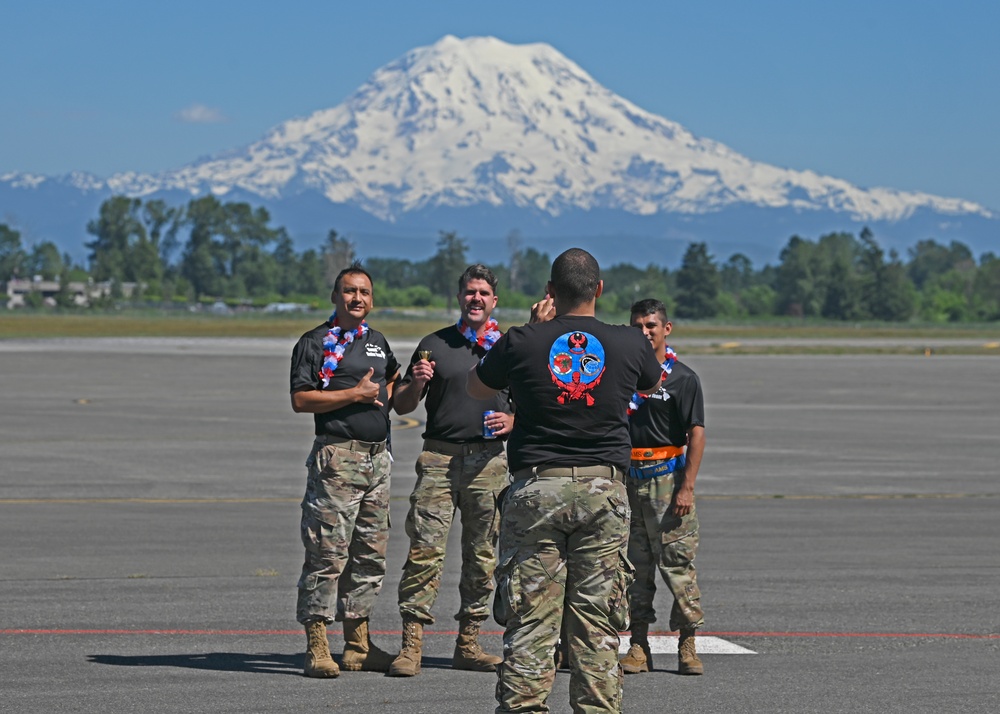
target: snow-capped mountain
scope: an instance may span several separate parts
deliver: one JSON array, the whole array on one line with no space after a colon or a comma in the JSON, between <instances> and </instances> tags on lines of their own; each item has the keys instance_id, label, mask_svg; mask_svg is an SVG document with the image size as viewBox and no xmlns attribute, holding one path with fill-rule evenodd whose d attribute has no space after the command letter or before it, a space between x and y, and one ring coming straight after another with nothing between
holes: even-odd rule
<instances>
[{"instance_id":1,"label":"snow-capped mountain","mask_svg":"<svg viewBox=\"0 0 1000 714\"><path fill-rule=\"evenodd\" d=\"M882 188L862 189L840 179L754 162L725 145L697 136L681 125L648 112L600 85L578 66L547 44L512 45L490 37L459 39L448 35L432 46L419 48L380 69L341 105L282 123L254 144L156 175L123 172L105 180L81 172L58 179L22 174L0 175L0 187L37 190L50 180L86 193L144 196L171 194L232 196L276 207L317 195L326 200L310 202L313 211L325 204L347 210L365 231L386 232L461 214L501 216L511 224L489 227L492 234L545 225L557 233L575 229L581 215L601 218L597 233L614 235L616 220L633 234L642 224L663 237L664 219L686 227L678 233L705 240L697 229L724 215L780 216L779 224L791 225L788 215L852 223L898 223L920 214L950 224L962 218L994 223L996 215L971 201ZM774 239L787 239L787 226Z\"/></svg>"}]
</instances>

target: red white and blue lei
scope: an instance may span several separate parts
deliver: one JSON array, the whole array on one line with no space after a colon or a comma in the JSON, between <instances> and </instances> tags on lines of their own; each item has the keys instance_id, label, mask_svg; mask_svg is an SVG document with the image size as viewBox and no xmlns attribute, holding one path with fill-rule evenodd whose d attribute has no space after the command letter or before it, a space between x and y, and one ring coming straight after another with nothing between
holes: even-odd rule
<instances>
[{"instance_id":1,"label":"red white and blue lei","mask_svg":"<svg viewBox=\"0 0 1000 714\"><path fill-rule=\"evenodd\" d=\"M480 336L469 326L468 326L461 317L456 324L456 327L463 336L473 344L481 346L484 350L489 351L492 346L499 340L502 334L499 330L497 321L491 318L487 320L484 334Z\"/></svg>"},{"instance_id":2,"label":"red white and blue lei","mask_svg":"<svg viewBox=\"0 0 1000 714\"><path fill-rule=\"evenodd\" d=\"M364 337L369 329L367 322L362 322L360 326L352 330L345 331L339 326L336 311L328 318L331 327L323 339L324 360L319 375L325 389L328 386L334 372L343 358L347 345L359 337Z\"/></svg>"},{"instance_id":3,"label":"red white and blue lei","mask_svg":"<svg viewBox=\"0 0 1000 714\"><path fill-rule=\"evenodd\" d=\"M677 360L677 354L671 347L667 346L665 351L666 353L666 360L660 365L663 372L660 382L665 381L672 371L673 366ZM627 413L630 417L647 398L637 392L634 392L628 406Z\"/></svg>"}]
</instances>

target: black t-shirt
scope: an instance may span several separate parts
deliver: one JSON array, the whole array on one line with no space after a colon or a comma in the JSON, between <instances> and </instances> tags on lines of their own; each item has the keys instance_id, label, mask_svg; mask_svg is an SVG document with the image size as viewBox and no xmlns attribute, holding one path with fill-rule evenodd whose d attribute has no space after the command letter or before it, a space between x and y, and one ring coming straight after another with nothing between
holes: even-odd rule
<instances>
[{"instance_id":1,"label":"black t-shirt","mask_svg":"<svg viewBox=\"0 0 1000 714\"><path fill-rule=\"evenodd\" d=\"M639 330L632 327L607 325L593 317L564 315L548 322L512 328L494 346L477 367L477 375L486 386L496 389L509 388L518 413L508 445L508 457L512 471L543 465L591 465L609 463L626 470L631 462L627 418L627 403L636 388L647 389L658 382L662 373L651 345Z\"/></svg>"},{"instance_id":2,"label":"black t-shirt","mask_svg":"<svg viewBox=\"0 0 1000 714\"><path fill-rule=\"evenodd\" d=\"M425 388L427 418L426 429L422 436L426 438L455 442L483 441L482 430L482 413L488 410L510 412L506 392L502 393L488 400L477 400L467 395L466 384L469 371L487 351L479 345L474 345L460 333L455 326L449 326L428 335L422 339L413 354L409 366L400 384L412 383L412 367L419 359L419 351L431 350L431 360L435 363L434 376Z\"/></svg>"},{"instance_id":3,"label":"black t-shirt","mask_svg":"<svg viewBox=\"0 0 1000 714\"><path fill-rule=\"evenodd\" d=\"M384 336L371 328L363 338L357 338L347 346L343 357L329 382L329 386L324 388L319 375L323 362L323 340L330 328L327 322L301 336L293 351L291 361L291 393L315 389L330 391L352 388L367 374L369 368L375 369L370 381L379 383L379 400L384 406L357 403L323 414L314 414L315 434L374 442L386 440L389 430L388 401L386 382L396 376L399 366Z\"/></svg>"},{"instance_id":4,"label":"black t-shirt","mask_svg":"<svg viewBox=\"0 0 1000 714\"><path fill-rule=\"evenodd\" d=\"M629 425L632 447L639 448L669 446L684 447L687 442L687 433L692 426L705 426L704 402L700 381L696 373L684 363L677 361L657 392L648 396L630 417Z\"/></svg>"}]
</instances>

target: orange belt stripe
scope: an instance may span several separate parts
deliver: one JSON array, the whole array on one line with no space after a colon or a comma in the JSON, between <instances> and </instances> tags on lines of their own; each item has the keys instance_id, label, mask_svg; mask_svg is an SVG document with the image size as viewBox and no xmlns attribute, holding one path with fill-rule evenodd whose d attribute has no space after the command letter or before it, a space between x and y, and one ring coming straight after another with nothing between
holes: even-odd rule
<instances>
[{"instance_id":1,"label":"orange belt stripe","mask_svg":"<svg viewBox=\"0 0 1000 714\"><path fill-rule=\"evenodd\" d=\"M637 448L631 449L631 460L664 460L676 457L684 453L684 447L668 446L663 447Z\"/></svg>"}]
</instances>

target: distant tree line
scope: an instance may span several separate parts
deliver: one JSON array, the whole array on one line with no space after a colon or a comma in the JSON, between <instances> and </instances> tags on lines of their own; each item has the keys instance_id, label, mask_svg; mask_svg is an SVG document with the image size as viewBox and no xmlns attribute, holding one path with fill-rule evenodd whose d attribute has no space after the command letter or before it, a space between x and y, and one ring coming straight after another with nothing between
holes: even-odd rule
<instances>
[{"instance_id":1,"label":"distant tree line","mask_svg":"<svg viewBox=\"0 0 1000 714\"><path fill-rule=\"evenodd\" d=\"M720 264L703 241L689 244L676 271L650 263L645 268L621 262L603 270L605 292L598 309L608 312L625 312L636 299L652 296L664 299L673 317L695 319L786 316L849 321L869 320L951 322L1000 320L1000 259L991 252L977 258L960 241L942 245L930 237L909 248L905 262L894 250L886 254L867 227L857 236L847 232L830 233L815 241L792 235L780 254L778 264L756 269L748 257L738 252ZM278 300L324 304L336 273L356 259L356 245L331 229L321 245L297 253L286 229L272 225L268 211L240 202L222 202L213 195L191 200L185 207L171 206L162 201L115 196L101 204L97 217L88 223L87 266L76 265L47 240L25 250L18 231L0 223L0 280L38 276L64 285L77 280L137 285L130 300L147 304L224 300L261 305ZM455 233L441 231L431 258L369 257L363 262L375 280L377 305L399 307L452 306L456 279L468 262L468 244ZM516 231L508 237L508 262L490 266L500 279L503 307L527 307L542 295L549 273L550 255L528 246Z\"/></svg>"}]
</instances>

